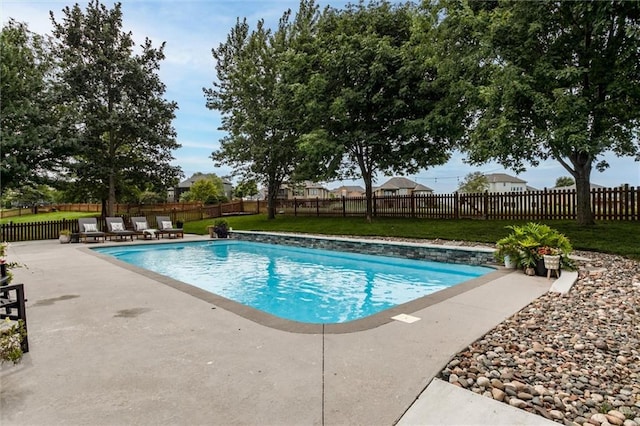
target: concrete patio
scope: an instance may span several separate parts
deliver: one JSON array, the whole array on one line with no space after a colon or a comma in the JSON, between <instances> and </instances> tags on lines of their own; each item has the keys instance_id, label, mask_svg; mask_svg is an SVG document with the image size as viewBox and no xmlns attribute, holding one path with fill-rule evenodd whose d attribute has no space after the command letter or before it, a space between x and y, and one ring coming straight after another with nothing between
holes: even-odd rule
<instances>
[{"instance_id":1,"label":"concrete patio","mask_svg":"<svg viewBox=\"0 0 640 426\"><path fill-rule=\"evenodd\" d=\"M411 324L394 321L369 330L343 334L298 334L264 326L136 272L115 265L86 251L88 245L45 242L12 243L8 259L27 266L14 270L15 282L25 282L30 351L19 365L3 364L0 370L2 383L0 420L3 425L87 424L98 425L216 424L277 425L393 425L405 416L401 424L438 424L448 413L436 413L440 404L423 405L431 416L422 415L418 408L410 409L422 392L453 355L550 288L551 281L514 272L416 312L406 312L421 319ZM470 413L467 424L545 424L547 420L507 406L493 408L479 418ZM449 398L460 398L457 393L438 393ZM186 235L185 241L199 240L203 237Z\"/></svg>"}]
</instances>

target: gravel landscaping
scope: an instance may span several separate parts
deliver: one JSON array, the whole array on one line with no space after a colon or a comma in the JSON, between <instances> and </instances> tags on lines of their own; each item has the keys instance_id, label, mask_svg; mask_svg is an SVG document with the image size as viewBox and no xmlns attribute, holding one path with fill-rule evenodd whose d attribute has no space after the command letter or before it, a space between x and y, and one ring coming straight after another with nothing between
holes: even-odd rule
<instances>
[{"instance_id":1,"label":"gravel landscaping","mask_svg":"<svg viewBox=\"0 0 640 426\"><path fill-rule=\"evenodd\" d=\"M609 425L640 426L640 262L618 256L589 252L575 252L586 260L578 261L579 280L565 296L547 293L495 328L453 358L439 376L442 380L566 425Z\"/></svg>"}]
</instances>

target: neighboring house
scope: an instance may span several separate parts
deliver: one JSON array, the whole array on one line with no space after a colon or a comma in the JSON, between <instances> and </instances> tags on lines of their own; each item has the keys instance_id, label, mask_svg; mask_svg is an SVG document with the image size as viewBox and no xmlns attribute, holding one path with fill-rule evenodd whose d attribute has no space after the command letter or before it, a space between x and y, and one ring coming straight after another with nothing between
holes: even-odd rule
<instances>
[{"instance_id":1,"label":"neighboring house","mask_svg":"<svg viewBox=\"0 0 640 426\"><path fill-rule=\"evenodd\" d=\"M291 182L282 184L279 188L277 198L289 200L296 198L315 198L326 199L330 198L330 191L320 184L315 182L305 181L304 183L300 182L293 183ZM265 196L266 199L266 190L264 190Z\"/></svg>"},{"instance_id":2,"label":"neighboring house","mask_svg":"<svg viewBox=\"0 0 640 426\"><path fill-rule=\"evenodd\" d=\"M494 174L489 174L485 175L489 185L488 192L493 193L520 192L526 192L527 188L526 181L503 173L496 173Z\"/></svg>"},{"instance_id":3,"label":"neighboring house","mask_svg":"<svg viewBox=\"0 0 640 426\"><path fill-rule=\"evenodd\" d=\"M283 183L278 190L277 199L288 199L301 198L305 197L305 185L297 183ZM264 189L265 199L267 198L267 188Z\"/></svg>"},{"instance_id":4,"label":"neighboring house","mask_svg":"<svg viewBox=\"0 0 640 426\"><path fill-rule=\"evenodd\" d=\"M421 195L432 194L434 190L404 177L393 177L380 186L374 189L374 196L386 196Z\"/></svg>"},{"instance_id":5,"label":"neighboring house","mask_svg":"<svg viewBox=\"0 0 640 426\"><path fill-rule=\"evenodd\" d=\"M304 195L305 198L315 198L326 199L330 198L331 192L321 184L313 182L305 182Z\"/></svg>"},{"instance_id":6,"label":"neighboring house","mask_svg":"<svg viewBox=\"0 0 640 426\"><path fill-rule=\"evenodd\" d=\"M345 197L349 198L352 197L364 197L366 190L360 186L346 186L344 185L337 188L331 190L331 194L338 198Z\"/></svg>"},{"instance_id":7,"label":"neighboring house","mask_svg":"<svg viewBox=\"0 0 640 426\"><path fill-rule=\"evenodd\" d=\"M573 184L568 186L556 187L551 188L550 190L558 191L559 190L576 190L576 185L575 183ZM590 183L590 190L598 189L602 189L605 188L604 186L592 183Z\"/></svg>"},{"instance_id":8,"label":"neighboring house","mask_svg":"<svg viewBox=\"0 0 640 426\"><path fill-rule=\"evenodd\" d=\"M192 177L185 180L181 182L174 188L168 191L168 195L169 201L174 202L178 202L182 194L189 191L192 185L196 182L203 179L207 179L209 177L207 175L200 173L195 173ZM233 188L232 184L228 179L222 178L224 195L230 200L232 199L233 195Z\"/></svg>"}]
</instances>

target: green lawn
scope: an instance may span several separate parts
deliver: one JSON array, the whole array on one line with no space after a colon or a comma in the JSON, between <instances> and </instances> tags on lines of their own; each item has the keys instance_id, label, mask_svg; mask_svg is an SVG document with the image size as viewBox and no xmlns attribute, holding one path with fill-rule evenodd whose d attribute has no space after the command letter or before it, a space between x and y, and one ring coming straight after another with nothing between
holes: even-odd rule
<instances>
[{"instance_id":1,"label":"green lawn","mask_svg":"<svg viewBox=\"0 0 640 426\"><path fill-rule=\"evenodd\" d=\"M507 225L527 223L522 221L446 220L379 218L368 224L362 217L345 218L325 217L326 218L308 217L278 216L275 220L269 221L265 215L249 215L225 218L231 227L238 230L277 231L319 234L395 237L474 241L488 243L493 243L508 234ZM624 221L600 222L594 226L584 227L579 226L573 221L541 221L563 233L568 237L575 249L617 254L640 260L640 245L638 241L640 233L640 222ZM96 216L95 212L54 212L35 215L26 215L2 219L0 223L7 223L11 221L15 223L48 221ZM206 226L214 224L215 219L184 223L185 232L199 234L208 234Z\"/></svg>"},{"instance_id":2,"label":"green lawn","mask_svg":"<svg viewBox=\"0 0 640 426\"><path fill-rule=\"evenodd\" d=\"M93 212L53 212L49 213L43 213L35 215L33 214L10 217L0 219L0 224L3 224L11 222L16 223L40 222L51 221L55 221L65 219L71 220L72 219L76 219L82 217L88 217L99 216L99 213Z\"/></svg>"},{"instance_id":3,"label":"green lawn","mask_svg":"<svg viewBox=\"0 0 640 426\"><path fill-rule=\"evenodd\" d=\"M461 240L494 243L509 233L507 225L527 223L526 221L442 220L380 218L369 224L362 218L327 218L280 216L270 222L265 215L226 217L230 227L240 230L275 231L341 235L397 237L451 240ZM640 260L640 245L638 241L640 233L640 222L623 221L601 222L589 227L582 227L571 221L539 221L545 223L563 233L570 239L574 249L617 254ZM212 225L215 219L209 219L200 221L184 223L185 233L207 234L207 225Z\"/></svg>"}]
</instances>

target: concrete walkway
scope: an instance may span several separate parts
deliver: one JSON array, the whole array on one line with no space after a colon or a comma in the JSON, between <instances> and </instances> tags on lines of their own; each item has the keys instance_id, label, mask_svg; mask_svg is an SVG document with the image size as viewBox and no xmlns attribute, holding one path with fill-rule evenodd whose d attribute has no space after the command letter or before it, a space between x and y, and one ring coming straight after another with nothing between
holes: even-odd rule
<instances>
[{"instance_id":1,"label":"concrete walkway","mask_svg":"<svg viewBox=\"0 0 640 426\"><path fill-rule=\"evenodd\" d=\"M46 242L12 243L8 259L28 266L14 271L15 281L26 283L30 351L19 365L1 365L1 425L107 425L210 424L279 425L393 425L402 418L401 424L444 424L467 399L449 393L446 399L454 405L433 404L425 410L417 398L453 355L550 288L547 278L530 278L518 271L416 312L408 313L421 319L413 324L395 321L373 329L345 334L297 334L266 327L86 252L87 245ZM481 424L544 424L545 419L505 406L481 417L457 419L456 423ZM520 415L529 419L529 423L519 423ZM483 397L487 405L495 402ZM189 236L185 240L201 239Z\"/></svg>"}]
</instances>

